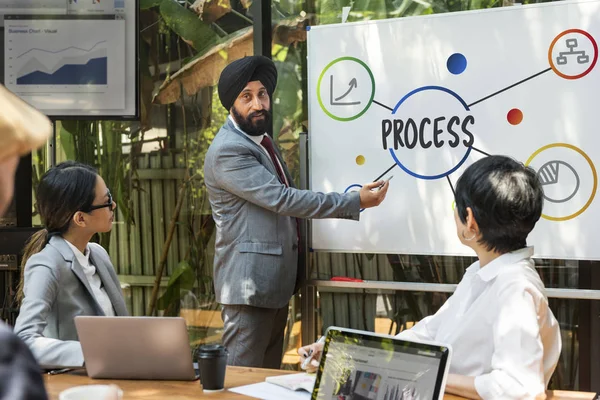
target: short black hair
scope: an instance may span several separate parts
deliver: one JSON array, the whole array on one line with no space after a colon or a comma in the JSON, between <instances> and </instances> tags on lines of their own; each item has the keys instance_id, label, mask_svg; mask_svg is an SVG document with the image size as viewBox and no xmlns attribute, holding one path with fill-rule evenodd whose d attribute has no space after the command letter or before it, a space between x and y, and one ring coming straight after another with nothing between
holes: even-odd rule
<instances>
[{"instance_id":1,"label":"short black hair","mask_svg":"<svg viewBox=\"0 0 600 400\"><path fill-rule=\"evenodd\" d=\"M526 239L541 215L543 203L543 190L542 185L535 171L510 157L494 155L480 160L468 167L459 179L456 186L455 199L458 216L462 222L466 224L467 207L471 208L481 234L480 243L485 245L488 251L495 251L502 254L526 247Z\"/></svg>"}]
</instances>

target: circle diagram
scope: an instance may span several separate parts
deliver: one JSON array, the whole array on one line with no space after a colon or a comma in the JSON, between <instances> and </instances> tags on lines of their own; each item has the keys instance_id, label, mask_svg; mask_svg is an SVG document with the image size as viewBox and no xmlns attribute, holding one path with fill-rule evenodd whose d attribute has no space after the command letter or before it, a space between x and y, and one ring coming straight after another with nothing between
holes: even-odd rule
<instances>
[{"instance_id":1,"label":"circle diagram","mask_svg":"<svg viewBox=\"0 0 600 400\"><path fill-rule=\"evenodd\" d=\"M328 64L320 74L317 84L317 96L320 107L329 117L338 121L350 121L360 117L366 112L372 103L375 92L375 79L367 64L357 58L351 57L342 57L334 60Z\"/></svg>"},{"instance_id":2,"label":"circle diagram","mask_svg":"<svg viewBox=\"0 0 600 400\"><path fill-rule=\"evenodd\" d=\"M563 78L572 80L581 78L587 75L595 67L598 57L598 47L594 38L586 31L579 29L569 29L561 33L555 37L550 46L548 53L548 60L553 71L559 76Z\"/></svg>"},{"instance_id":3,"label":"circle diagram","mask_svg":"<svg viewBox=\"0 0 600 400\"><path fill-rule=\"evenodd\" d=\"M400 100L392 111L393 116L394 140L389 142L389 151L393 159L400 168L410 175L420 179L433 180L445 177L458 169L466 160L469 156L474 139L473 126L476 120L471 114L466 102L456 93L446 88L439 86L426 86L411 91Z\"/></svg>"},{"instance_id":4,"label":"circle diagram","mask_svg":"<svg viewBox=\"0 0 600 400\"><path fill-rule=\"evenodd\" d=\"M559 177L560 176L561 183L558 195L555 193L544 193L544 198L549 201L555 203L563 203L573 198L579 190L580 180L578 173L571 165L563 161L557 160L549 161L538 170L538 177L542 183L542 185L558 189Z\"/></svg>"},{"instance_id":5,"label":"circle diagram","mask_svg":"<svg viewBox=\"0 0 600 400\"><path fill-rule=\"evenodd\" d=\"M543 186L545 199L542 217L552 221L566 221L581 215L591 204L595 196L597 188L597 173L593 162L585 152L577 147L566 143L553 143L536 150L529 158L525 164L532 167L536 172Z\"/></svg>"}]
</instances>

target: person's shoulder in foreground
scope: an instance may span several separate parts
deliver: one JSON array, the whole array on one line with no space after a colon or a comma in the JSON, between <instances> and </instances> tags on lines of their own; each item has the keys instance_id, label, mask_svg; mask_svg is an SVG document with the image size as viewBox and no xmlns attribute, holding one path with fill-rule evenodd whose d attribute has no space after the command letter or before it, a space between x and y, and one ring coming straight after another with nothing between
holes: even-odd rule
<instances>
[{"instance_id":1,"label":"person's shoulder in foreground","mask_svg":"<svg viewBox=\"0 0 600 400\"><path fill-rule=\"evenodd\" d=\"M43 400L47 399L43 380L40 368L27 346L13 333L9 327L0 322L0 368L0 400Z\"/></svg>"},{"instance_id":2,"label":"person's shoulder in foreground","mask_svg":"<svg viewBox=\"0 0 600 400\"><path fill-rule=\"evenodd\" d=\"M0 84L0 109L2 109L2 114L0 117L0 161L12 156L17 155L21 156L43 145L48 139L52 132L52 128L50 120L44 115L37 110L26 103L14 94Z\"/></svg>"}]
</instances>

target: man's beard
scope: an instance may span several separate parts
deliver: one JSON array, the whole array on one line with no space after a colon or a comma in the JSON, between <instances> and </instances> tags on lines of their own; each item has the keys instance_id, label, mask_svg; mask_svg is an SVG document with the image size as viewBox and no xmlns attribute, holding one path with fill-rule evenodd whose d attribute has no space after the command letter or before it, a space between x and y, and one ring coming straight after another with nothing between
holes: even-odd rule
<instances>
[{"instance_id":1,"label":"man's beard","mask_svg":"<svg viewBox=\"0 0 600 400\"><path fill-rule=\"evenodd\" d=\"M271 113L267 110L263 110L250 113L246 118L242 117L235 107L232 107L232 113L235 121L238 125L241 130L247 134L251 136L260 136L267 132L267 127L269 126L271 119ZM262 119L254 120L253 117L263 115L261 116L265 116Z\"/></svg>"}]
</instances>

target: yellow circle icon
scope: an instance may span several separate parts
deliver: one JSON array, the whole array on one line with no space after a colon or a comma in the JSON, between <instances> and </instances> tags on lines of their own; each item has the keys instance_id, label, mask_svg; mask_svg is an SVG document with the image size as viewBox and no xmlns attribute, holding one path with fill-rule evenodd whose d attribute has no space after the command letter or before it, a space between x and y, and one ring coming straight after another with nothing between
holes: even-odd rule
<instances>
[{"instance_id":1,"label":"yellow circle icon","mask_svg":"<svg viewBox=\"0 0 600 400\"><path fill-rule=\"evenodd\" d=\"M363 165L365 162L365 157L362 155L358 155L356 158L356 164L359 165Z\"/></svg>"}]
</instances>

